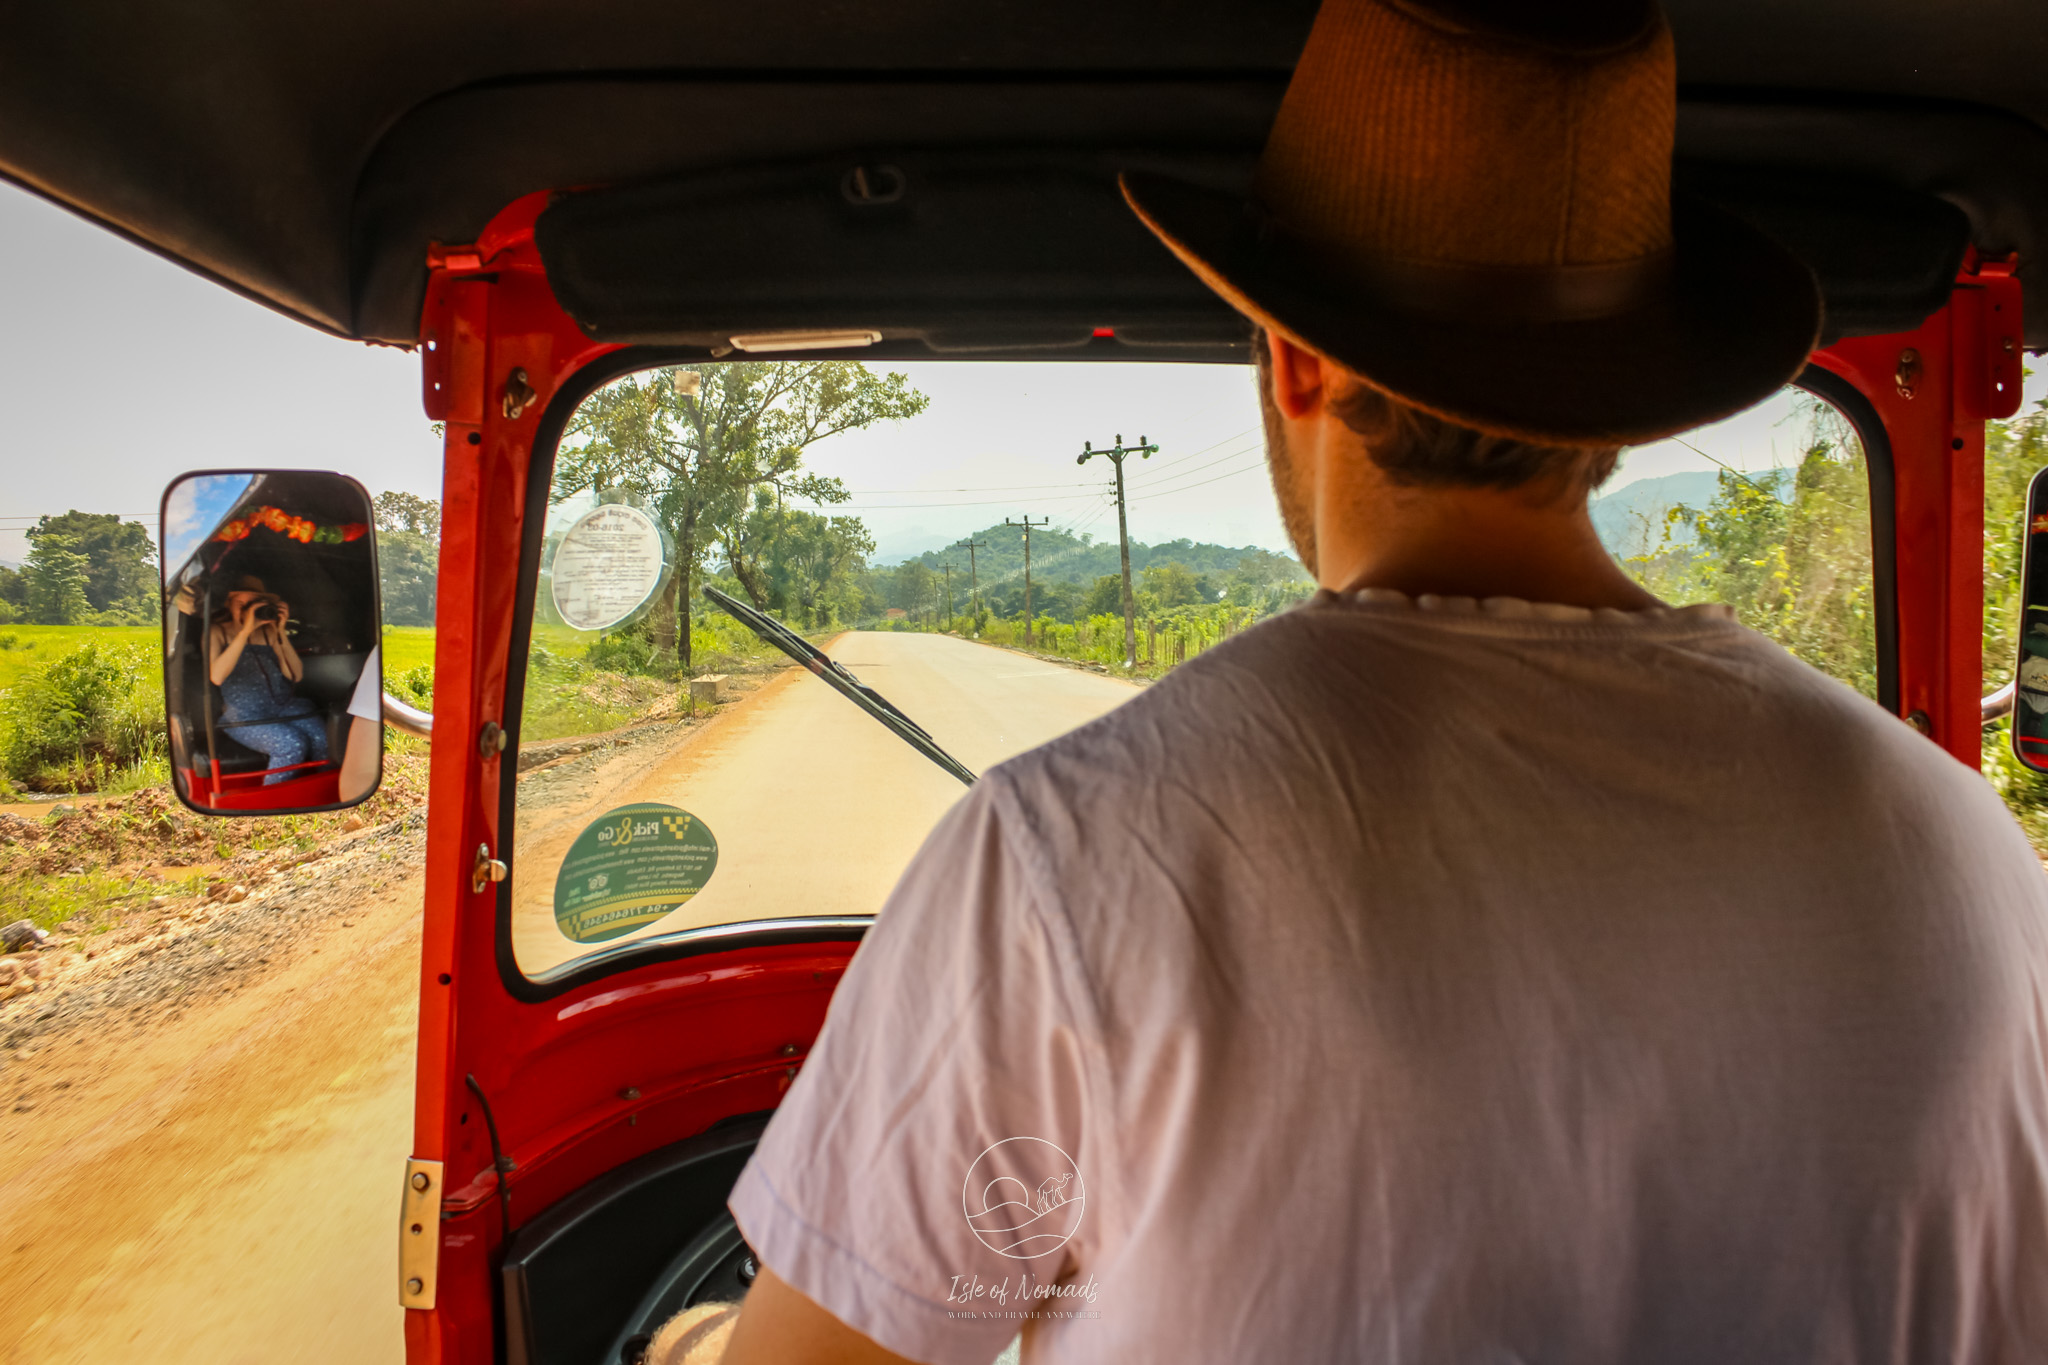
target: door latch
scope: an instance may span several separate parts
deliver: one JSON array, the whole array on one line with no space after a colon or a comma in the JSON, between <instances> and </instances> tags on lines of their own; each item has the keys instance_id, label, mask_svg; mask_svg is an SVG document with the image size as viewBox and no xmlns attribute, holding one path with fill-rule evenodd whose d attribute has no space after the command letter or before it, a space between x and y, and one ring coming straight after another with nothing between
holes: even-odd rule
<instances>
[{"instance_id":1,"label":"door latch","mask_svg":"<svg viewBox=\"0 0 2048 1365\"><path fill-rule=\"evenodd\" d=\"M473 869L472 884L473 893L482 894L490 883L504 882L508 875L508 867L506 863L492 856L488 844L479 844Z\"/></svg>"},{"instance_id":2,"label":"door latch","mask_svg":"<svg viewBox=\"0 0 2048 1365\"><path fill-rule=\"evenodd\" d=\"M410 1309L432 1310L436 1303L443 1162L413 1159L407 1162L401 1214L399 1269L401 1306Z\"/></svg>"}]
</instances>

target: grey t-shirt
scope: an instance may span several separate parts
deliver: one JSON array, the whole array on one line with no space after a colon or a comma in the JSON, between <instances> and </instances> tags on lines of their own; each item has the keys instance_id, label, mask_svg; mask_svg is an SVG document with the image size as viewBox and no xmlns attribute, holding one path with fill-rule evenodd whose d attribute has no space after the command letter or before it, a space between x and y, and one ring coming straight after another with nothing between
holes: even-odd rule
<instances>
[{"instance_id":1,"label":"grey t-shirt","mask_svg":"<svg viewBox=\"0 0 2048 1365\"><path fill-rule=\"evenodd\" d=\"M991 772L933 833L853 961L816 1047L731 1200L765 1264L854 1328L917 1361L986 1362L1024 1325L1026 1362L1775 1363L2048 1360L2048 879L1984 781L1892 717L1711 608L1622 613L1371 594L1323 598L1206 653L1114 713Z\"/></svg>"}]
</instances>

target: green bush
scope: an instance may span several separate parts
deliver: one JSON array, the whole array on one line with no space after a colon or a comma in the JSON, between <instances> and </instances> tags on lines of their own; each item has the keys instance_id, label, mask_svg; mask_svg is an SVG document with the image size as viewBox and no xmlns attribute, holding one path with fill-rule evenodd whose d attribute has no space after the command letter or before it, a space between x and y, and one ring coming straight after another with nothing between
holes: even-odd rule
<instances>
[{"instance_id":1,"label":"green bush","mask_svg":"<svg viewBox=\"0 0 2048 1365\"><path fill-rule=\"evenodd\" d=\"M152 652L144 646L108 647L90 642L29 673L0 696L0 773L32 787L93 789L113 783L122 772L160 762L165 744L158 675Z\"/></svg>"},{"instance_id":2,"label":"green bush","mask_svg":"<svg viewBox=\"0 0 2048 1365\"><path fill-rule=\"evenodd\" d=\"M409 704L424 710L431 710L434 696L433 664L427 663L396 673L387 673L384 679L385 690Z\"/></svg>"},{"instance_id":3,"label":"green bush","mask_svg":"<svg viewBox=\"0 0 2048 1365\"><path fill-rule=\"evenodd\" d=\"M586 660L590 668L600 671L629 674L645 674L653 671L653 647L651 641L632 632L605 636L589 646L586 652Z\"/></svg>"}]
</instances>

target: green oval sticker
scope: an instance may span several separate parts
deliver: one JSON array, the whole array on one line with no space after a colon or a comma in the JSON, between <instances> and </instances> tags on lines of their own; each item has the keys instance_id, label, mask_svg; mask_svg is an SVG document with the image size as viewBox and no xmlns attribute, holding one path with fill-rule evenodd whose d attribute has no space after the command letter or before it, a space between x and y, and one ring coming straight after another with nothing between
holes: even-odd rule
<instances>
[{"instance_id":1,"label":"green oval sticker","mask_svg":"<svg viewBox=\"0 0 2048 1365\"><path fill-rule=\"evenodd\" d=\"M642 803L617 808L600 817L578 836L560 866L555 891L555 919L563 935L578 943L596 943L622 936L655 922L687 902L703 888L717 866L717 844L710 830L691 813L669 805Z\"/></svg>"}]
</instances>

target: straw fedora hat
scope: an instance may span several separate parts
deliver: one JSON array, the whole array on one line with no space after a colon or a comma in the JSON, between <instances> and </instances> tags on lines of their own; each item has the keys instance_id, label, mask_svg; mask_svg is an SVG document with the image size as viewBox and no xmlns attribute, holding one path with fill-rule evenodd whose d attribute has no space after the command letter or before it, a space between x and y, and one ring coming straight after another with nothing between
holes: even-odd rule
<instances>
[{"instance_id":1,"label":"straw fedora hat","mask_svg":"<svg viewBox=\"0 0 2048 1365\"><path fill-rule=\"evenodd\" d=\"M1342 365L1389 395L1467 427L1549 445L1642 443L1728 415L1764 397L1797 374L1818 338L1822 305L1812 271L1765 235L1710 205L1672 197L1670 183L1677 86L1671 34L1653 0L1325 0L1268 139L1250 201L1158 175L1125 173L1123 194L1145 224L1211 287L1251 319Z\"/></svg>"}]
</instances>

